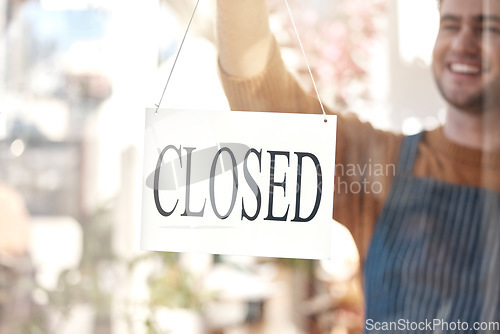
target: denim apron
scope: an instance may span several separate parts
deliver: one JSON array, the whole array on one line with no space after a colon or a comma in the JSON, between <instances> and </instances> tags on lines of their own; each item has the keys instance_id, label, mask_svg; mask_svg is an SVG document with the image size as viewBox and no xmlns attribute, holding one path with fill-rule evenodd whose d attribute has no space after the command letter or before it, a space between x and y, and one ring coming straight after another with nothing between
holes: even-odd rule
<instances>
[{"instance_id":1,"label":"denim apron","mask_svg":"<svg viewBox=\"0 0 500 334\"><path fill-rule=\"evenodd\" d=\"M377 222L365 263L364 278L366 305L365 333L500 333L494 322L500 322L500 193L478 188L452 184L429 178L418 178L412 175L414 163L421 134L404 138L396 173L390 193Z\"/></svg>"}]
</instances>

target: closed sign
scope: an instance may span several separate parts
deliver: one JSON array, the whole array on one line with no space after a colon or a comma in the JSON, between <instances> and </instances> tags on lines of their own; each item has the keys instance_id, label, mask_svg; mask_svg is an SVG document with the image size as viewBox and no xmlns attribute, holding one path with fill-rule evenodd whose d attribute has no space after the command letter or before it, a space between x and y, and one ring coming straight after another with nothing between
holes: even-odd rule
<instances>
[{"instance_id":1,"label":"closed sign","mask_svg":"<svg viewBox=\"0 0 500 334\"><path fill-rule=\"evenodd\" d=\"M141 239L141 247L147 250L279 257L320 259L329 258L331 241L334 180L336 117L319 115L223 111L225 112L148 109L146 118Z\"/></svg>"}]
</instances>

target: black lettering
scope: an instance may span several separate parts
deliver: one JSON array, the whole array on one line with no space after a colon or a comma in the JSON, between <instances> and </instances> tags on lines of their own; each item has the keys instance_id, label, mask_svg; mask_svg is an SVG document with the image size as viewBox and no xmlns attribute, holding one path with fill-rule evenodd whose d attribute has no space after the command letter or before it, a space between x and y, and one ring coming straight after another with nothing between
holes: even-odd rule
<instances>
[{"instance_id":1,"label":"black lettering","mask_svg":"<svg viewBox=\"0 0 500 334\"><path fill-rule=\"evenodd\" d=\"M213 211L219 219L226 219L231 213L235 205L238 188L238 176L237 165L235 157L232 151L228 147L224 147L219 150L215 156L211 167L210 176L210 199ZM222 152L227 152L231 159L232 163L233 183L233 187L231 203L230 207L226 215L221 215L218 211L216 207L215 198L215 193L214 189L215 185L215 171L217 164L218 159Z\"/></svg>"},{"instance_id":2,"label":"black lettering","mask_svg":"<svg viewBox=\"0 0 500 334\"><path fill-rule=\"evenodd\" d=\"M187 153L187 158L186 181L186 187L185 208L185 212L180 216L190 216L203 217L206 202L206 198L203 205L203 207L200 211L196 212L192 212L190 208L190 196L191 174L191 166L192 156L191 158L192 152L197 148L190 147L186 147L185 149Z\"/></svg>"},{"instance_id":3,"label":"black lettering","mask_svg":"<svg viewBox=\"0 0 500 334\"><path fill-rule=\"evenodd\" d=\"M316 215L320 205L322 194L322 172L320 164L318 158L314 155L310 153L296 152L297 158L298 156L297 175L296 202L295 215L293 222L307 222L313 219L315 215ZM300 215L301 191L303 157L307 157L311 159L315 165L316 169L317 181L317 188L315 203L314 207L310 215L306 218L301 218Z\"/></svg>"},{"instance_id":4,"label":"black lettering","mask_svg":"<svg viewBox=\"0 0 500 334\"><path fill-rule=\"evenodd\" d=\"M251 153L255 154L257 156L259 164L259 172L261 172L261 162L262 150L258 151L252 148L246 154L244 161L244 176L250 188L254 194L256 198L257 204L256 212L253 216L249 216L246 212L244 202L242 197L242 215L241 219L245 218L253 222L258 216L260 212L261 208L261 194L260 189L257 184L255 180L252 176L248 170L247 162L248 158Z\"/></svg>"},{"instance_id":5,"label":"black lettering","mask_svg":"<svg viewBox=\"0 0 500 334\"><path fill-rule=\"evenodd\" d=\"M288 168L289 166L289 152L277 151L267 151L271 155L270 172L269 199L268 216L264 220L282 221L286 221L288 213L289 205L287 207L286 213L281 217L277 217L273 216L273 212L274 190L275 187L283 187L286 197L286 173L285 173L283 182L276 182L274 177L275 165L275 159L277 155L281 155L287 157Z\"/></svg>"},{"instance_id":6,"label":"black lettering","mask_svg":"<svg viewBox=\"0 0 500 334\"><path fill-rule=\"evenodd\" d=\"M175 210L179 201L178 198L175 205L173 209L168 212L163 209L160 202L158 188L159 190L159 184L160 172L163 159L166 152L170 149L172 149L177 152L179 159L181 167L182 167L181 151L181 145L178 149L171 144L163 149L158 159L154 176L154 198L156 207L159 213L163 216L169 217Z\"/></svg>"}]
</instances>

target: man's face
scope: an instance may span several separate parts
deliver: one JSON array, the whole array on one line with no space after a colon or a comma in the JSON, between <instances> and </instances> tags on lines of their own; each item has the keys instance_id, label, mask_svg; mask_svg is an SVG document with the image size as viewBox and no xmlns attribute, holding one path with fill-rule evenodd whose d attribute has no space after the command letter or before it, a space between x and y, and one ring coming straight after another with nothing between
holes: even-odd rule
<instances>
[{"instance_id":1,"label":"man's face","mask_svg":"<svg viewBox=\"0 0 500 334\"><path fill-rule=\"evenodd\" d=\"M433 54L433 73L439 89L443 96L450 106L467 112L480 113L487 109L500 108L500 0L449 0L444 0L441 5L440 14L440 26Z\"/></svg>"}]
</instances>

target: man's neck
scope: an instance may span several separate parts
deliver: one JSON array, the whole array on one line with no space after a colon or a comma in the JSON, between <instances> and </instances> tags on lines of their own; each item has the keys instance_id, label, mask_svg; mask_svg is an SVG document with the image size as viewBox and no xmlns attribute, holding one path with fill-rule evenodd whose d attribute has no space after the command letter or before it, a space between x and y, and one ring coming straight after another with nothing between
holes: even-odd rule
<instances>
[{"instance_id":1,"label":"man's neck","mask_svg":"<svg viewBox=\"0 0 500 334\"><path fill-rule=\"evenodd\" d=\"M490 152L500 152L500 113L496 112L484 112L480 114L475 114L458 110L455 108L448 108L444 128L444 135L450 140L460 145Z\"/></svg>"}]
</instances>

